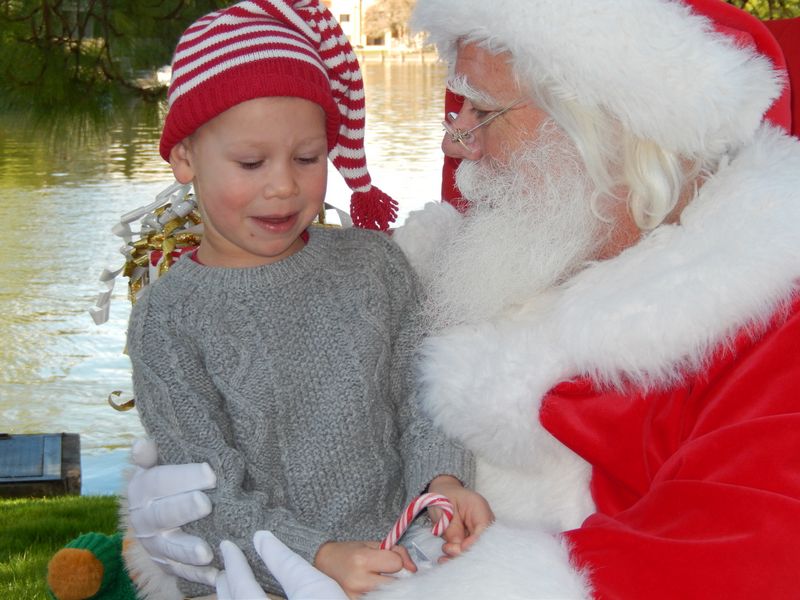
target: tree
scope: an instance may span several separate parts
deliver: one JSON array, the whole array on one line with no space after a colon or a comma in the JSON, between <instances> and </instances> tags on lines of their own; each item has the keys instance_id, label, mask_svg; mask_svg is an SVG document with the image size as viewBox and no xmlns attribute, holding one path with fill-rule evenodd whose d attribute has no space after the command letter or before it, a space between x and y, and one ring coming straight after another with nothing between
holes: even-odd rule
<instances>
[{"instance_id":1,"label":"tree","mask_svg":"<svg viewBox=\"0 0 800 600\"><path fill-rule=\"evenodd\" d=\"M760 19L765 20L788 18L800 16L800 0L725 0L730 4L747 11Z\"/></svg>"},{"instance_id":2,"label":"tree","mask_svg":"<svg viewBox=\"0 0 800 600\"><path fill-rule=\"evenodd\" d=\"M390 31L394 39L408 40L408 22L416 0L379 0L367 9L365 16L365 31L367 36L371 38L382 37L386 31Z\"/></svg>"},{"instance_id":3,"label":"tree","mask_svg":"<svg viewBox=\"0 0 800 600\"><path fill-rule=\"evenodd\" d=\"M164 88L147 80L147 75L169 60L180 33L197 17L229 3L216 0L0 0L0 76L3 82L0 92L0 101L7 108L25 107L52 110L87 107L103 110L123 98L134 96L150 100L163 97Z\"/></svg>"}]
</instances>

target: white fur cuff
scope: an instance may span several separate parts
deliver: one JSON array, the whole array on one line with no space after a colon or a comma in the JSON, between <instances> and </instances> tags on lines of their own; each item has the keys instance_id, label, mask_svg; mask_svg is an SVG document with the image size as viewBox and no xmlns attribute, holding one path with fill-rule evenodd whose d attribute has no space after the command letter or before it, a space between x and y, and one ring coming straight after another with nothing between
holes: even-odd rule
<instances>
[{"instance_id":1,"label":"white fur cuff","mask_svg":"<svg viewBox=\"0 0 800 600\"><path fill-rule=\"evenodd\" d=\"M436 568L390 584L365 596L365 600L426 599L458 598L462 600L501 598L509 600L530 600L551 598L568 599L591 599L591 591L587 579L572 567L567 548L561 540L542 531L496 523L486 531L478 542L465 554Z\"/></svg>"}]
</instances>

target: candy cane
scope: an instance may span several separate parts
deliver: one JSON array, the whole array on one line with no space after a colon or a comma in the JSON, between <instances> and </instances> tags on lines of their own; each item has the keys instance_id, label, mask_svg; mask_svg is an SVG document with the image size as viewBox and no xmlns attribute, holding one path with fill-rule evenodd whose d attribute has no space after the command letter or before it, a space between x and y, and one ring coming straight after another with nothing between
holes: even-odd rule
<instances>
[{"instance_id":1,"label":"candy cane","mask_svg":"<svg viewBox=\"0 0 800 600\"><path fill-rule=\"evenodd\" d=\"M427 493L421 495L410 502L406 509L394 525L389 533L381 544L380 549L389 549L393 547L403 535L411 523L423 509L433 506L440 508L443 514L431 529L434 536L441 536L447 528L453 516L453 506L446 497L432 493Z\"/></svg>"}]
</instances>

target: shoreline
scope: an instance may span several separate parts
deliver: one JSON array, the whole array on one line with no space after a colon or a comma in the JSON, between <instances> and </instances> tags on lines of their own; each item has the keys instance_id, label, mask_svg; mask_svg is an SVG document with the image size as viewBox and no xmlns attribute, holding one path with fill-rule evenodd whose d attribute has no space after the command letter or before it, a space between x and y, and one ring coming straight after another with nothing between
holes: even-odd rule
<instances>
[{"instance_id":1,"label":"shoreline","mask_svg":"<svg viewBox=\"0 0 800 600\"><path fill-rule=\"evenodd\" d=\"M439 60L438 53L430 48L413 49L399 48L393 48L382 46L369 47L353 48L360 63L373 62L383 62L426 64L436 64Z\"/></svg>"}]
</instances>

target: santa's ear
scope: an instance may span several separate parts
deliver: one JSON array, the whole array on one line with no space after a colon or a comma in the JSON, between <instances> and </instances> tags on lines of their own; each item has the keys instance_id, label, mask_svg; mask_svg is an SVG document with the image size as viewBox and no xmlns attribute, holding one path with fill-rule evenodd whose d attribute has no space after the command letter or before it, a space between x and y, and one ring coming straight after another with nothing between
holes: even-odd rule
<instances>
[{"instance_id":1,"label":"santa's ear","mask_svg":"<svg viewBox=\"0 0 800 600\"><path fill-rule=\"evenodd\" d=\"M193 164L191 149L191 144L188 139L184 139L172 148L169 155L169 161L176 180L183 184L188 184L192 182L194 178Z\"/></svg>"}]
</instances>

